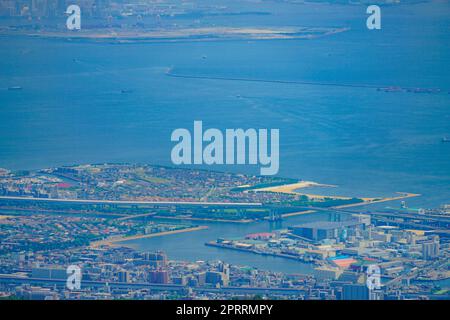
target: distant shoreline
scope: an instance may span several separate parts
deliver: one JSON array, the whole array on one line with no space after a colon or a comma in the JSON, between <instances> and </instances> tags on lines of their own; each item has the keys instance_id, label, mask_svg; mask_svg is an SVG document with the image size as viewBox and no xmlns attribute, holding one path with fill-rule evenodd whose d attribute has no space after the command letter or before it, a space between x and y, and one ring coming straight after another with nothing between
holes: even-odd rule
<instances>
[{"instance_id":1,"label":"distant shoreline","mask_svg":"<svg viewBox=\"0 0 450 320\"><path fill-rule=\"evenodd\" d=\"M278 27L274 28L266 27L205 27L203 28L193 28L162 30L130 31L110 29L103 30L91 29L87 31L46 31L42 32L16 31L0 29L0 35L21 36L34 37L52 39L83 40L94 41L98 42L103 41L113 41L119 43L163 42L202 41L245 40L277 40L300 39L312 39L344 32L350 30L350 28L344 27L337 28L327 27Z\"/></svg>"}]
</instances>

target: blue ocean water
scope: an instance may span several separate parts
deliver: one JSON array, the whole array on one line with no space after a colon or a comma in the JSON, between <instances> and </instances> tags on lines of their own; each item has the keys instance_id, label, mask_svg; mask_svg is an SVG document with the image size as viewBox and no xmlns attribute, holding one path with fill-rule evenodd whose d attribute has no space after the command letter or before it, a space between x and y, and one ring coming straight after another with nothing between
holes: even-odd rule
<instances>
[{"instance_id":1,"label":"blue ocean water","mask_svg":"<svg viewBox=\"0 0 450 320\"><path fill-rule=\"evenodd\" d=\"M382 30L370 31L365 28L365 6L317 4L277 4L262 3L260 10L273 12L269 15L202 18L212 24L234 26L319 26L351 27L351 31L311 40L229 41L117 44L0 36L0 167L11 169L29 169L78 163L135 162L170 165L170 133L177 128L192 128L194 120L202 120L205 127L224 128L280 128L280 175L338 185L340 194L360 196L387 196L399 191L417 193L423 196L408 200L410 206L434 207L450 202L450 144L440 142L444 136L450 136L450 76L448 70L450 59L450 6L448 2L382 7ZM234 231L234 225L211 228L214 232L200 232L138 242L145 249L164 248L173 258L186 258L201 250L200 258L231 257L235 254L201 246L205 241L214 240L220 234ZM439 88L441 93L384 92L371 88L174 78L165 75L168 68L179 74L199 76L246 78L364 85ZM238 258L253 264L277 267L278 261L273 263L237 253ZM258 173L258 167L211 167L215 170ZM192 244L179 250L180 238ZM23 86L21 91L6 90L11 86Z\"/></svg>"}]
</instances>

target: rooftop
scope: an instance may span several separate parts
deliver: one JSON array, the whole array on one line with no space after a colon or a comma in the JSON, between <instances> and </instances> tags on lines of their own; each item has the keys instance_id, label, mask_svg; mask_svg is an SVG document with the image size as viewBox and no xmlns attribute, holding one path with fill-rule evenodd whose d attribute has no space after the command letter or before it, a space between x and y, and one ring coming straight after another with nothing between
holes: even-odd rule
<instances>
[{"instance_id":1,"label":"rooftop","mask_svg":"<svg viewBox=\"0 0 450 320\"><path fill-rule=\"evenodd\" d=\"M337 222L327 221L322 221L310 222L293 226L292 227L293 229L300 228L305 228L326 229L333 229L346 227L353 226L361 224L361 223L355 220L350 220L348 221Z\"/></svg>"}]
</instances>

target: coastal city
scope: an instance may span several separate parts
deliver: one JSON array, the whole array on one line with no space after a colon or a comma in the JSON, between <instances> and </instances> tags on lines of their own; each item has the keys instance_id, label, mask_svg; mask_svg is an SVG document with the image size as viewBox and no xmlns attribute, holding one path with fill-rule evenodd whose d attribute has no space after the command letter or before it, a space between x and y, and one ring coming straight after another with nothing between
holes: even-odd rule
<instances>
[{"instance_id":1,"label":"coastal city","mask_svg":"<svg viewBox=\"0 0 450 320\"><path fill-rule=\"evenodd\" d=\"M12 173L4 169L0 173L0 200L5 207L47 208L49 210L61 210L88 211L93 207L100 211L117 213L119 206L122 213L146 213L145 209L151 207L156 216L188 218L187 214L193 219L209 219L233 221L245 221L268 218L284 214L294 214L307 210L311 207L322 207L350 205L379 202L389 200L382 198L359 198L340 196L327 197L298 192L294 190L317 186L325 188L329 186L313 182L267 176L253 176L201 170L192 170L144 165L99 164L45 169L36 171L20 171ZM401 199L416 196L413 194L404 194L394 198ZM183 206L187 207L182 211L176 209ZM201 205L207 202L208 208Z\"/></svg>"},{"instance_id":2,"label":"coastal city","mask_svg":"<svg viewBox=\"0 0 450 320\"><path fill-rule=\"evenodd\" d=\"M150 315L162 308L162 315L196 316L207 318L254 314L271 316L283 310L294 316L310 303L316 312L360 316L353 308L355 300L368 300L369 309L386 313L378 301L419 300L428 305L450 301L450 46L450 0L0 0L0 277L0 303L11 304L18 311L31 301L110 300L127 315L134 307L124 307L119 300L142 305ZM320 305L299 300L321 300ZM347 308L342 313L335 306Z\"/></svg>"},{"instance_id":3,"label":"coastal city","mask_svg":"<svg viewBox=\"0 0 450 320\"><path fill-rule=\"evenodd\" d=\"M307 194L308 186L321 184L290 179L144 165L98 164L12 172L2 168L0 183L0 272L0 290L3 298L14 299L294 299L356 300L409 299L448 299L450 293L448 283L450 276L449 261L450 251L449 240L450 206L417 211L408 207L405 199L400 208L358 212L358 206L390 200L385 198L347 198L343 196L323 196ZM313 215L317 212L328 212L328 219L296 224L266 232L249 233L242 237L205 239L204 246L237 251L250 255L270 256L310 265L313 272L292 274L265 270L246 265L231 264L226 261L173 260L163 251L150 252L133 249L132 240L199 232L208 228L205 222L250 224L260 221L287 221L294 216ZM66 267L76 264L82 271L81 287L74 290L68 290ZM375 288L368 287L369 270L379 270L380 284ZM407 199L410 194L405 193L399 198ZM333 186L323 185L324 190Z\"/></svg>"}]
</instances>

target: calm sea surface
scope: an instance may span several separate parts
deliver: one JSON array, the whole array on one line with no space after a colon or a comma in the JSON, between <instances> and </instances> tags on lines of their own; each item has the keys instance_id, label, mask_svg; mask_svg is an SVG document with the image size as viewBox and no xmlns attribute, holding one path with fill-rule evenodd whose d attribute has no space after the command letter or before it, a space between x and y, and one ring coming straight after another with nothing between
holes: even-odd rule
<instances>
[{"instance_id":1,"label":"calm sea surface","mask_svg":"<svg viewBox=\"0 0 450 320\"><path fill-rule=\"evenodd\" d=\"M382 31L370 31L365 28L365 8L361 6L315 5L264 4L260 9L275 12L269 15L203 18L218 25L249 26L342 26L352 28L348 32L311 40L191 42L132 44L97 43L0 36L0 167L11 169L30 169L80 163L119 162L137 162L170 165L170 133L177 128L192 128L194 120L203 120L204 127L227 128L280 128L280 175L338 185L332 193L356 196L387 196L399 191L419 193L423 196L407 201L410 206L432 207L450 202L450 143L441 142L442 138L450 135L450 18L450 3L436 2L409 6L384 7L382 13ZM173 259L221 259L231 262L290 272L304 271L310 268L291 261L205 247L203 243L221 237L241 236L254 231L270 230L273 226L262 223L253 225L211 224L209 230L137 241L135 245L143 250L164 249ZM440 88L442 93L435 94L396 92L380 92L372 88L347 87L175 78L165 75L166 68L173 68L174 73L201 76L246 78L365 85ZM257 173L258 167L214 167L213 169ZM284 226L320 216L309 216L284 221ZM7 90L11 86L23 86L21 91Z\"/></svg>"}]
</instances>

